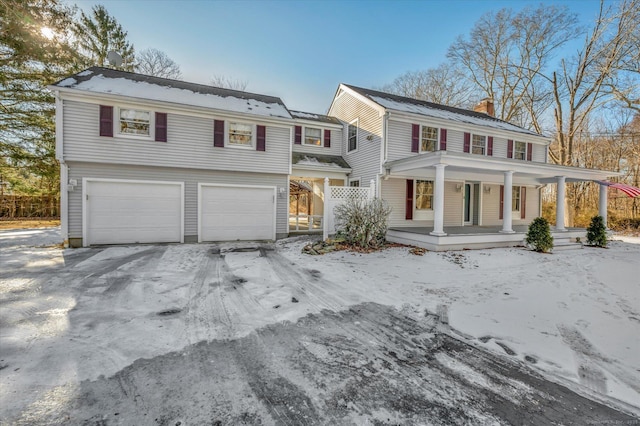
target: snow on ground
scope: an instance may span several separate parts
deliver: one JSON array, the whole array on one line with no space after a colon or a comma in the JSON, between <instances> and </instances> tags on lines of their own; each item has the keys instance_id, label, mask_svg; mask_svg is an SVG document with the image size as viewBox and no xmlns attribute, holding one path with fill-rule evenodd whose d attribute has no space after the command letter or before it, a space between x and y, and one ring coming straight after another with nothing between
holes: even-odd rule
<instances>
[{"instance_id":1,"label":"snow on ground","mask_svg":"<svg viewBox=\"0 0 640 426\"><path fill-rule=\"evenodd\" d=\"M393 248L370 254L339 252L314 257L300 254L301 243L280 243L287 257L304 266L321 270L327 279L342 282L348 292L370 301L400 308L408 304L416 311L445 312L452 328L462 335L493 351L516 357L557 378L577 383L592 392L640 407L640 287L640 238L625 237L629 243L613 241L608 249L590 248L563 251L552 254L539 254L519 248L442 252L428 252L423 256L410 255L407 248Z\"/></svg>"}]
</instances>

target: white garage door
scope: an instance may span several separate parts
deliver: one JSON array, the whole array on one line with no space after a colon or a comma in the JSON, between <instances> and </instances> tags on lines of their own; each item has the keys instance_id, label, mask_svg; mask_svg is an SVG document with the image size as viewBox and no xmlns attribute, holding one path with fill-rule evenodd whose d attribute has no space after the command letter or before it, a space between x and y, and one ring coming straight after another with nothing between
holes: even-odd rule
<instances>
[{"instance_id":1,"label":"white garage door","mask_svg":"<svg viewBox=\"0 0 640 426\"><path fill-rule=\"evenodd\" d=\"M199 241L266 240L275 240L275 187L267 187L225 186L200 184L199 205Z\"/></svg>"},{"instance_id":2,"label":"white garage door","mask_svg":"<svg viewBox=\"0 0 640 426\"><path fill-rule=\"evenodd\" d=\"M92 180L87 179L85 185L84 209L85 213L85 245L100 244L183 242L183 224L183 184L174 182L143 182Z\"/></svg>"}]
</instances>

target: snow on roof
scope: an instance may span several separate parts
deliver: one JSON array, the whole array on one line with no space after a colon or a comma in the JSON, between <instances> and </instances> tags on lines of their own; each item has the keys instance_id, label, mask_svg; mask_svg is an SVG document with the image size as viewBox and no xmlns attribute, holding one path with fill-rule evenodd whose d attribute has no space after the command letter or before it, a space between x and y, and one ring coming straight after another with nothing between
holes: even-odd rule
<instances>
[{"instance_id":1,"label":"snow on roof","mask_svg":"<svg viewBox=\"0 0 640 426\"><path fill-rule=\"evenodd\" d=\"M340 124L340 122L337 118L325 115L296 111L290 110L291 115L295 118L323 122L336 124Z\"/></svg>"},{"instance_id":2,"label":"snow on roof","mask_svg":"<svg viewBox=\"0 0 640 426\"><path fill-rule=\"evenodd\" d=\"M313 154L309 154L294 152L292 155L292 163L296 166L301 166L299 165L327 168L350 169L349 164L340 156Z\"/></svg>"},{"instance_id":3,"label":"snow on roof","mask_svg":"<svg viewBox=\"0 0 640 426\"><path fill-rule=\"evenodd\" d=\"M433 103L372 90L348 85L344 85L355 91L383 107L387 109L438 118L508 131L516 132L534 136L542 136L537 133L496 118L483 113Z\"/></svg>"},{"instance_id":4,"label":"snow on roof","mask_svg":"<svg viewBox=\"0 0 640 426\"><path fill-rule=\"evenodd\" d=\"M283 102L279 98L226 89L186 82L155 77L98 67L93 67L59 82L53 86L68 88L90 92L112 94L151 100L176 103L257 115L273 117L292 118Z\"/></svg>"}]
</instances>

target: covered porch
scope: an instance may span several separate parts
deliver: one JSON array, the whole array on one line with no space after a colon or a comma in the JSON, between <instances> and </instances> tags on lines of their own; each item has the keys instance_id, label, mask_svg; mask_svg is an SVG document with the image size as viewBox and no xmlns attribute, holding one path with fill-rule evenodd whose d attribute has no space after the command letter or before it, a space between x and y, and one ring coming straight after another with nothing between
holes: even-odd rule
<instances>
[{"instance_id":1,"label":"covered porch","mask_svg":"<svg viewBox=\"0 0 640 426\"><path fill-rule=\"evenodd\" d=\"M430 181L433 188L430 215L426 221L417 221L408 212L405 220L394 220L387 234L387 240L419 246L432 250L499 247L522 245L530 222L541 214L540 191L545 185L557 184L557 195L556 226L552 228L555 243L569 243L579 237L584 238L586 230L565 227L565 182L570 181L599 181L618 174L614 172L553 165L552 164L442 151L438 151L385 163L385 174L382 178L383 198L388 197L391 190L384 191L385 183L399 191L398 179L407 179L407 212L411 203L410 196L418 197L417 191L410 195L411 178L417 185L418 179ZM599 212L606 219L607 193L605 185L600 193ZM480 213L474 220L470 220L468 211L470 203L478 205ZM477 187L475 192L476 200L470 200L466 188ZM536 194L527 206L525 215L523 200L531 199L532 192ZM464 205L464 214L452 215L451 210L460 211ZM460 192L457 196L452 191Z\"/></svg>"}]
</instances>

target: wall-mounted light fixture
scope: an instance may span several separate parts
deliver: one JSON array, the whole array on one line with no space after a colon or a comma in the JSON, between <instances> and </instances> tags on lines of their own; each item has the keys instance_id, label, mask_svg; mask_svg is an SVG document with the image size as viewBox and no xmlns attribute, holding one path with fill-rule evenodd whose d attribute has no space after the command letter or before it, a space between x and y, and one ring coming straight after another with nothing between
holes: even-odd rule
<instances>
[{"instance_id":1,"label":"wall-mounted light fixture","mask_svg":"<svg viewBox=\"0 0 640 426\"><path fill-rule=\"evenodd\" d=\"M485 185L484 186L484 193L490 194L491 192L491 186Z\"/></svg>"},{"instance_id":2,"label":"wall-mounted light fixture","mask_svg":"<svg viewBox=\"0 0 640 426\"><path fill-rule=\"evenodd\" d=\"M372 141L373 139L373 135L369 134L371 135L367 135L366 138L368 141Z\"/></svg>"},{"instance_id":3,"label":"wall-mounted light fixture","mask_svg":"<svg viewBox=\"0 0 640 426\"><path fill-rule=\"evenodd\" d=\"M462 186L464 186L460 183L456 184L456 192L461 192L462 190Z\"/></svg>"}]
</instances>

